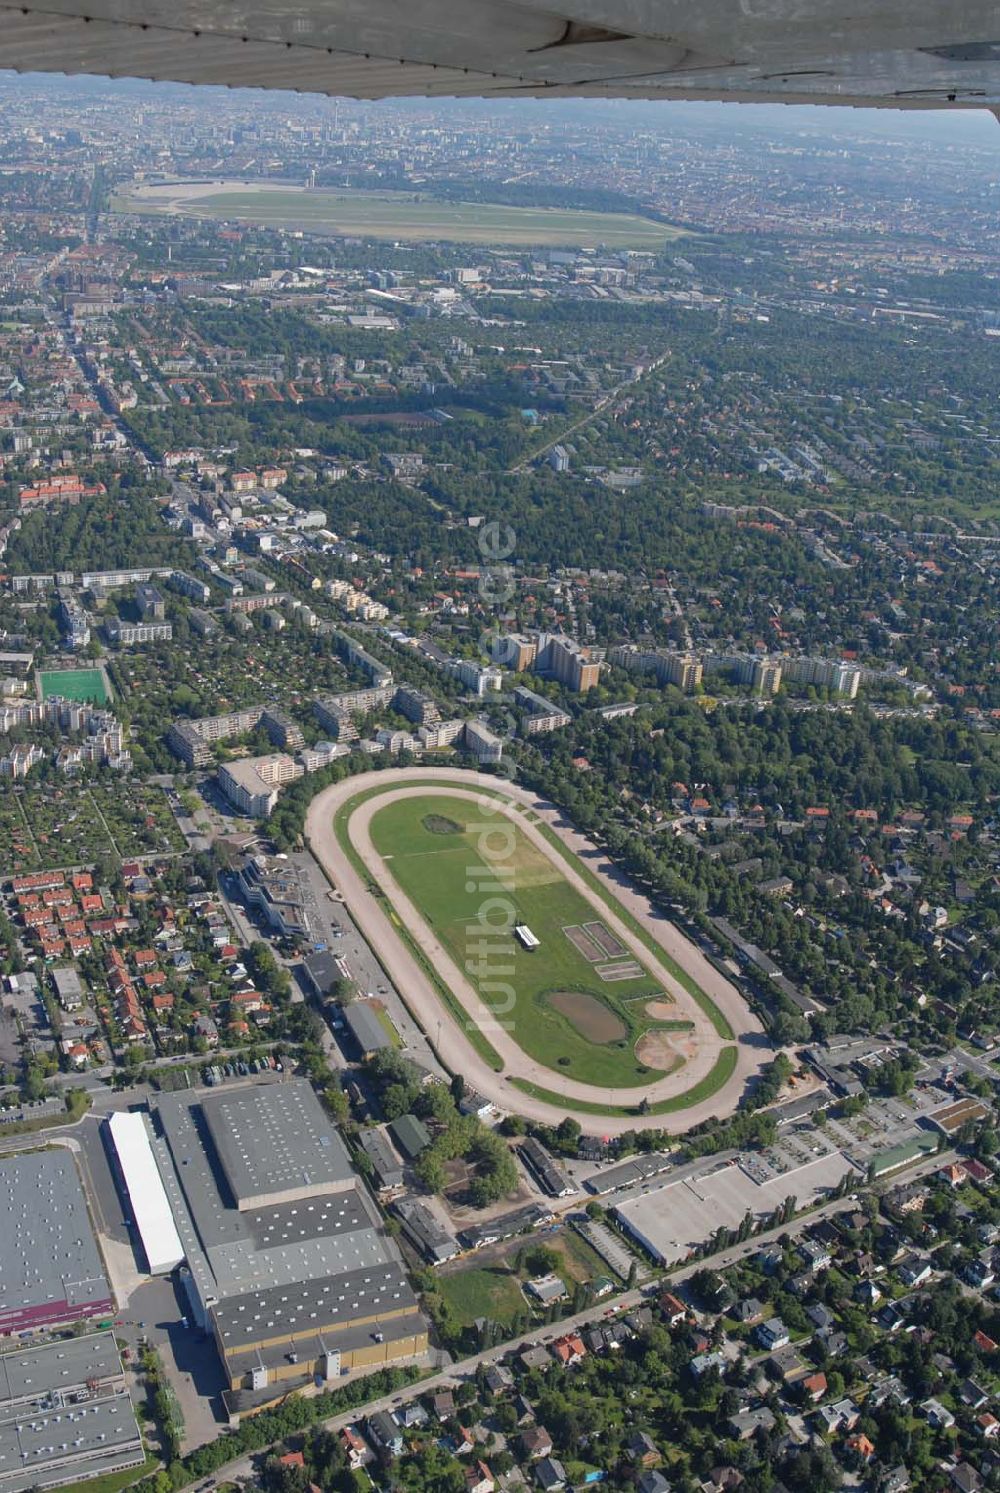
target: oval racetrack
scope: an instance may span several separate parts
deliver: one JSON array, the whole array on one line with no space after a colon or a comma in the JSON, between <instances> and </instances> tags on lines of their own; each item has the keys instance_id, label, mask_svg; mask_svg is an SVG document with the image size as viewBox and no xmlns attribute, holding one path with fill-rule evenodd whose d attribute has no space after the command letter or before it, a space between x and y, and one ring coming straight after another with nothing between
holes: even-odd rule
<instances>
[{"instance_id":1,"label":"oval racetrack","mask_svg":"<svg viewBox=\"0 0 1000 1493\"><path fill-rule=\"evenodd\" d=\"M773 1055L761 1024L737 990L671 922L653 910L648 898L626 881L599 850L566 823L558 810L527 790L490 775L439 767L415 767L361 774L320 792L309 807L305 829L308 843L444 1066L501 1109L552 1125L571 1114L588 1130L611 1134L648 1125L677 1133L736 1108L748 1082ZM505 815L587 900L614 933L675 998L678 1014L694 1022L695 1052L679 1069L640 1088L608 1089L581 1082L531 1059L482 1003L475 989L395 881L371 840L371 819L380 809L406 796L435 796L467 796L480 803L485 816ZM338 841L333 822L346 805L377 788L378 792L354 806L346 826L351 846L371 880L381 888L408 935L503 1061L503 1073L496 1072L479 1052L388 915L385 901L369 892L367 881ZM719 1036L709 1017L631 928L613 910L618 903L706 995L733 1029L733 1041ZM685 1106L682 1095L707 1080L724 1049L736 1047L733 1071L714 1092ZM600 881L612 908L573 864L578 857ZM556 834L571 858L559 854L535 821L535 816ZM551 1099L523 1091L510 1081L515 1078L544 1090ZM645 1099L650 1118L611 1111L638 1106ZM671 1102L670 1112L655 1114L656 1105Z\"/></svg>"}]
</instances>

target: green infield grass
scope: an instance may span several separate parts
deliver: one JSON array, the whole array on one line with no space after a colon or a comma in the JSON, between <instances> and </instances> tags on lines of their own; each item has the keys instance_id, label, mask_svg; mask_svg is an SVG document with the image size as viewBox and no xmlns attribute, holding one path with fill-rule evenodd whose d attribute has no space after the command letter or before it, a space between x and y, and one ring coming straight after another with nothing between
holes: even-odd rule
<instances>
[{"instance_id":1,"label":"green infield grass","mask_svg":"<svg viewBox=\"0 0 1000 1493\"><path fill-rule=\"evenodd\" d=\"M689 1088L667 1099L650 1104L644 1108L640 1106L629 1107L612 1105L603 1105L597 1102L572 1100L572 1111L607 1117L651 1117L680 1112L714 1096L731 1078L736 1068L738 1052L736 1046L726 1046L720 1052L711 1070L700 1080ZM528 1080L511 1077L511 1086L528 1095L556 1106L567 1106L567 1101L560 1095Z\"/></svg>"},{"instance_id":2,"label":"green infield grass","mask_svg":"<svg viewBox=\"0 0 1000 1493\"><path fill-rule=\"evenodd\" d=\"M598 911L565 878L558 867L507 816L484 816L474 801L461 797L413 795L377 809L371 820L371 839L388 873L381 885L395 881L488 1006L527 1054L554 1071L600 1087L636 1087L670 1072L684 1062L664 1034L678 1026L664 1011L647 1012L647 1002L664 999L662 987L603 922ZM512 930L523 923L540 942L537 948L526 950ZM586 935L588 928L607 943L604 950Z\"/></svg>"}]
</instances>

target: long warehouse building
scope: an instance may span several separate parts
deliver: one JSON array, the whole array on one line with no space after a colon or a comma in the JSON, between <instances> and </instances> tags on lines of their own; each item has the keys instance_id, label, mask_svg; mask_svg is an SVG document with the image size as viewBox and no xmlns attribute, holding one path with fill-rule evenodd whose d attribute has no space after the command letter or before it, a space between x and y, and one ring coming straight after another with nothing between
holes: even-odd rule
<instances>
[{"instance_id":1,"label":"long warehouse building","mask_svg":"<svg viewBox=\"0 0 1000 1493\"><path fill-rule=\"evenodd\" d=\"M73 1157L68 1152L51 1150L11 1155L0 1160L0 1304L0 1337L50 1330L95 1318L112 1317L114 1308L112 1292L105 1275Z\"/></svg>"},{"instance_id":2,"label":"long warehouse building","mask_svg":"<svg viewBox=\"0 0 1000 1493\"><path fill-rule=\"evenodd\" d=\"M376 1367L423 1354L428 1346L427 1324L406 1275L399 1250L355 1173L347 1150L307 1080L295 1079L208 1096L195 1091L161 1094L155 1102L153 1148L186 1259L179 1275L195 1322L215 1340L230 1388L223 1394L231 1413L252 1398L317 1377L332 1381L346 1371Z\"/></svg>"},{"instance_id":3,"label":"long warehouse building","mask_svg":"<svg viewBox=\"0 0 1000 1493\"><path fill-rule=\"evenodd\" d=\"M108 1475L121 1475L126 1469L142 1467L147 1458L113 1332L105 1331L14 1349L0 1356L0 1493L31 1493Z\"/></svg>"},{"instance_id":4,"label":"long warehouse building","mask_svg":"<svg viewBox=\"0 0 1000 1493\"><path fill-rule=\"evenodd\" d=\"M123 1111L112 1114L106 1123L117 1164L119 1182L123 1187L132 1216L139 1234L150 1274L167 1275L184 1261L185 1252L175 1225L172 1211L153 1152L147 1122L141 1113Z\"/></svg>"}]
</instances>

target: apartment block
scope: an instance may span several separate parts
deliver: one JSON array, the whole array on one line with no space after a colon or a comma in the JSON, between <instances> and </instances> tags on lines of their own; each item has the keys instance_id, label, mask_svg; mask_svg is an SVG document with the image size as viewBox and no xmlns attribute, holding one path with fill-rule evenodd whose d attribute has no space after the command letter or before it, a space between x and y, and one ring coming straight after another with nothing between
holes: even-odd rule
<instances>
[{"instance_id":1,"label":"apartment block","mask_svg":"<svg viewBox=\"0 0 1000 1493\"><path fill-rule=\"evenodd\" d=\"M572 717L558 706L524 686L518 686L513 690L518 703L529 713L520 728L521 734L528 736L538 734L543 734L568 725Z\"/></svg>"},{"instance_id":2,"label":"apartment block","mask_svg":"<svg viewBox=\"0 0 1000 1493\"><path fill-rule=\"evenodd\" d=\"M775 660L755 660L752 682L754 688L763 696L773 696L778 693L782 680L782 665Z\"/></svg>"},{"instance_id":3,"label":"apartment block","mask_svg":"<svg viewBox=\"0 0 1000 1493\"><path fill-rule=\"evenodd\" d=\"M218 776L219 784L228 799L237 809L253 818L266 818L274 808L281 787L303 775L304 767L283 752L261 757L243 759L221 766Z\"/></svg>"},{"instance_id":4,"label":"apartment block","mask_svg":"<svg viewBox=\"0 0 1000 1493\"><path fill-rule=\"evenodd\" d=\"M391 669L370 654L348 634L342 632L338 629L334 629L332 634L337 651L349 664L367 674L373 687L381 687L391 684L393 676Z\"/></svg>"},{"instance_id":5,"label":"apartment block","mask_svg":"<svg viewBox=\"0 0 1000 1493\"><path fill-rule=\"evenodd\" d=\"M481 764L489 764L498 763L502 757L503 743L501 738L482 722L469 720L464 727L463 746Z\"/></svg>"},{"instance_id":6,"label":"apartment block","mask_svg":"<svg viewBox=\"0 0 1000 1493\"><path fill-rule=\"evenodd\" d=\"M538 651L533 665L537 672L547 674L574 692L585 692L599 683L601 667L599 663L591 662L588 651L573 639L561 635L541 634L538 640Z\"/></svg>"},{"instance_id":7,"label":"apartment block","mask_svg":"<svg viewBox=\"0 0 1000 1493\"><path fill-rule=\"evenodd\" d=\"M292 718L277 707L257 705L215 717L207 717L192 721L180 720L173 722L167 734L167 743L171 750L191 767L207 765L211 760L211 744L253 731L262 725L276 746L292 749L301 747L304 739L301 731Z\"/></svg>"},{"instance_id":8,"label":"apartment block","mask_svg":"<svg viewBox=\"0 0 1000 1493\"><path fill-rule=\"evenodd\" d=\"M208 603L211 593L209 585L204 582L181 571L174 571L169 578L169 586L196 602L203 605Z\"/></svg>"},{"instance_id":9,"label":"apartment block","mask_svg":"<svg viewBox=\"0 0 1000 1493\"><path fill-rule=\"evenodd\" d=\"M657 656L657 678L661 683L666 682L674 685L686 693L692 693L702 684L703 668L701 660L694 653L665 653Z\"/></svg>"},{"instance_id":10,"label":"apartment block","mask_svg":"<svg viewBox=\"0 0 1000 1493\"><path fill-rule=\"evenodd\" d=\"M805 656L798 658L782 658L784 677L792 681L815 685L847 696L852 699L856 697L861 680L861 670L856 666L839 661Z\"/></svg>"},{"instance_id":11,"label":"apartment block","mask_svg":"<svg viewBox=\"0 0 1000 1493\"><path fill-rule=\"evenodd\" d=\"M440 720L440 713L437 704L430 695L420 689L402 685L397 689L393 702L394 708L411 721L419 725L433 725Z\"/></svg>"},{"instance_id":12,"label":"apartment block","mask_svg":"<svg viewBox=\"0 0 1000 1493\"><path fill-rule=\"evenodd\" d=\"M172 624L168 622L144 621L132 622L119 618L113 618L104 623L104 630L109 642L117 646L131 646L158 641L169 641L172 637Z\"/></svg>"},{"instance_id":13,"label":"apartment block","mask_svg":"<svg viewBox=\"0 0 1000 1493\"><path fill-rule=\"evenodd\" d=\"M136 592L136 601L142 621L162 621L165 617L165 602L162 594L159 589L151 584L145 583L138 586Z\"/></svg>"},{"instance_id":14,"label":"apartment block","mask_svg":"<svg viewBox=\"0 0 1000 1493\"><path fill-rule=\"evenodd\" d=\"M480 697L491 691L500 690L502 683L502 674L499 669L487 667L473 660L455 659L449 661L448 670L469 691Z\"/></svg>"},{"instance_id":15,"label":"apartment block","mask_svg":"<svg viewBox=\"0 0 1000 1493\"><path fill-rule=\"evenodd\" d=\"M231 613L250 614L287 603L291 599L288 593L273 591L269 592L253 593L231 596L226 602L226 612Z\"/></svg>"},{"instance_id":16,"label":"apartment block","mask_svg":"<svg viewBox=\"0 0 1000 1493\"><path fill-rule=\"evenodd\" d=\"M536 658L538 647L536 638L523 634L506 634L495 640L492 651L494 661L503 667L514 672L522 672L530 668Z\"/></svg>"},{"instance_id":17,"label":"apartment block","mask_svg":"<svg viewBox=\"0 0 1000 1493\"><path fill-rule=\"evenodd\" d=\"M63 592L60 597L60 620L68 647L75 650L85 647L91 640L90 617L77 600L69 592Z\"/></svg>"},{"instance_id":18,"label":"apartment block","mask_svg":"<svg viewBox=\"0 0 1000 1493\"><path fill-rule=\"evenodd\" d=\"M439 749L450 746L464 736L465 723L458 718L420 727L417 733L422 749L429 750Z\"/></svg>"},{"instance_id":19,"label":"apartment block","mask_svg":"<svg viewBox=\"0 0 1000 1493\"><path fill-rule=\"evenodd\" d=\"M155 578L166 580L174 574L170 568L143 568L88 572L81 573L80 584L82 589L98 592L146 583Z\"/></svg>"}]
</instances>

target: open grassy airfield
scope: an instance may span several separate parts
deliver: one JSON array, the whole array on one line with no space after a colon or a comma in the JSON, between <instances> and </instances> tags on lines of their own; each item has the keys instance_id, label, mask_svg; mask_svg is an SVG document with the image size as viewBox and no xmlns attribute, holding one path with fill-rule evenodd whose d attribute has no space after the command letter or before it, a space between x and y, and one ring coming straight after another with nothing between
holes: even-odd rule
<instances>
[{"instance_id":1,"label":"open grassy airfield","mask_svg":"<svg viewBox=\"0 0 1000 1493\"><path fill-rule=\"evenodd\" d=\"M436 240L488 245L632 248L658 250L685 231L641 216L581 210L512 207L501 204L440 201L418 192L323 189L223 181L155 183L123 190L112 200L112 210L121 213L147 213L243 220L261 225L333 235L408 241Z\"/></svg>"},{"instance_id":2,"label":"open grassy airfield","mask_svg":"<svg viewBox=\"0 0 1000 1493\"><path fill-rule=\"evenodd\" d=\"M683 1061L668 1038L691 1029L653 978L595 914L595 910L511 821L492 821L492 837L482 841L483 815L469 798L413 795L379 808L371 820L371 838L389 876L396 881L453 960L467 975L486 1005L498 1004L490 983L503 981L515 990L515 1006L505 1014L518 1045L539 1063L583 1082L605 1087L637 1085L671 1071ZM527 924L540 942L535 950L523 949L508 924Z\"/></svg>"}]
</instances>

